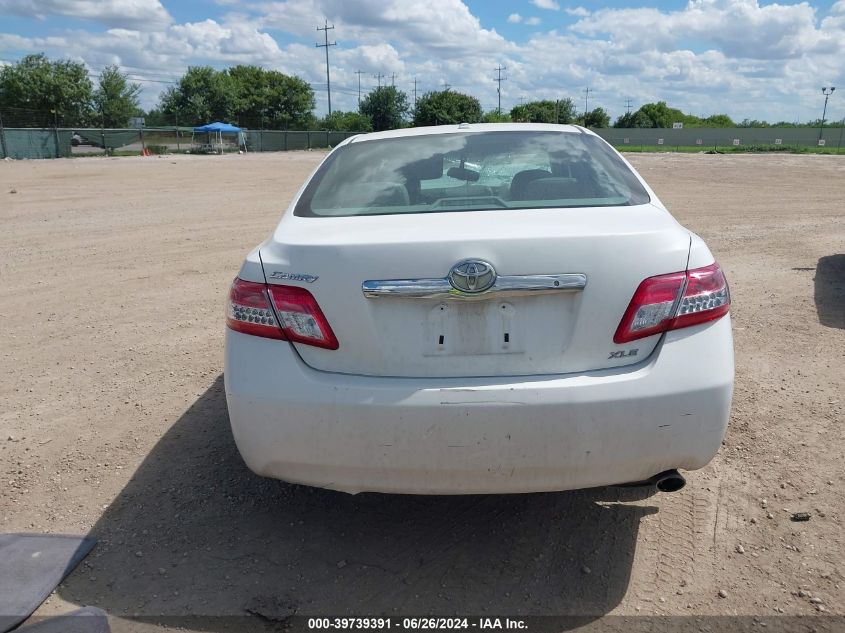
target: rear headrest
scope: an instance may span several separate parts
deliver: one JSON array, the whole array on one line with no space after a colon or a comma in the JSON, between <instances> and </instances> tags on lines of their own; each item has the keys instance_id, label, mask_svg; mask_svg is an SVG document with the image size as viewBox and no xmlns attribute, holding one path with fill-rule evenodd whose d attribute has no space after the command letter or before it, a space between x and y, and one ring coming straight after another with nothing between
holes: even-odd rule
<instances>
[{"instance_id":1,"label":"rear headrest","mask_svg":"<svg viewBox=\"0 0 845 633\"><path fill-rule=\"evenodd\" d=\"M518 172L514 176L511 182L510 189L510 193L511 199L525 199L527 185L532 181L541 178L552 177L551 172L541 169L531 169Z\"/></svg>"},{"instance_id":2,"label":"rear headrest","mask_svg":"<svg viewBox=\"0 0 845 633\"><path fill-rule=\"evenodd\" d=\"M590 197L585 187L580 184L575 178L555 177L548 177L534 180L528 183L526 190L525 199L532 200L576 199Z\"/></svg>"},{"instance_id":3,"label":"rear headrest","mask_svg":"<svg viewBox=\"0 0 845 633\"><path fill-rule=\"evenodd\" d=\"M312 202L312 208L318 209L384 207L395 206L409 206L409 193L403 185L387 182L372 182L352 184L345 186L342 191L334 191L324 196L316 196Z\"/></svg>"},{"instance_id":4,"label":"rear headrest","mask_svg":"<svg viewBox=\"0 0 845 633\"><path fill-rule=\"evenodd\" d=\"M427 180L438 179L443 176L443 171L444 159L442 154L437 154L431 157L412 162L405 166L402 170L403 175L409 180Z\"/></svg>"}]
</instances>

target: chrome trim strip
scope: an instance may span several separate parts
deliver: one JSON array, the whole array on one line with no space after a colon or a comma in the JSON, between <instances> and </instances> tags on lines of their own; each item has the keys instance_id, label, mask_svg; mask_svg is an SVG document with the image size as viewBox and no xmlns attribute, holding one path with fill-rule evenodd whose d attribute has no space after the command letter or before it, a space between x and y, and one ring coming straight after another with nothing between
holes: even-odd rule
<instances>
[{"instance_id":1,"label":"chrome trim strip","mask_svg":"<svg viewBox=\"0 0 845 633\"><path fill-rule=\"evenodd\" d=\"M459 299L463 300L486 299L503 296L533 295L579 291L585 288L587 281L586 275L579 273L567 274L498 276L492 287L485 291L477 293L469 293L458 290L451 285L448 278L434 279L367 280L362 285L362 292L368 298L392 297L418 299Z\"/></svg>"},{"instance_id":2,"label":"chrome trim strip","mask_svg":"<svg viewBox=\"0 0 845 633\"><path fill-rule=\"evenodd\" d=\"M409 298L430 298L447 294L454 289L446 278L441 279L370 280L362 283L362 292L369 298L377 298L387 296L393 296Z\"/></svg>"}]
</instances>

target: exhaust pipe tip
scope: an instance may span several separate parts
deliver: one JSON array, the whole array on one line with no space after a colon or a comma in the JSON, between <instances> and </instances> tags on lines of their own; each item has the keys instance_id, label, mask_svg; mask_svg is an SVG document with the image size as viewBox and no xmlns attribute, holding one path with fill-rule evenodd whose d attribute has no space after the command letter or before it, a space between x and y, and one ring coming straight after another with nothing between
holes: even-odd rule
<instances>
[{"instance_id":1,"label":"exhaust pipe tip","mask_svg":"<svg viewBox=\"0 0 845 633\"><path fill-rule=\"evenodd\" d=\"M658 491L663 492L677 492L683 489L686 484L686 480L676 469L672 469L653 476L650 480Z\"/></svg>"}]
</instances>

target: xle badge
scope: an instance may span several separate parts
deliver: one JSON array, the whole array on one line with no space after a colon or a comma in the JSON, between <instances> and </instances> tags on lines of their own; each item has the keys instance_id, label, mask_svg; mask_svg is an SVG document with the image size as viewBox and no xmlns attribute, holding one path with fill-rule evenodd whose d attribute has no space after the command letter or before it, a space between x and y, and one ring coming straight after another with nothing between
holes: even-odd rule
<instances>
[{"instance_id":1,"label":"xle badge","mask_svg":"<svg viewBox=\"0 0 845 633\"><path fill-rule=\"evenodd\" d=\"M614 351L610 352L608 359L612 359L630 357L636 356L638 352L638 347L637 349Z\"/></svg>"}]
</instances>

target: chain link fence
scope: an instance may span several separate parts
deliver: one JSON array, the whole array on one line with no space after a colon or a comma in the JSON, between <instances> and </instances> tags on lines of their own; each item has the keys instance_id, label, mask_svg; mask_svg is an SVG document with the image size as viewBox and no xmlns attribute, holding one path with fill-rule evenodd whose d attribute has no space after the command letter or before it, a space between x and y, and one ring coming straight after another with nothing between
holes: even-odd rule
<instances>
[{"instance_id":1,"label":"chain link fence","mask_svg":"<svg viewBox=\"0 0 845 633\"><path fill-rule=\"evenodd\" d=\"M55 158L88 155L109 155L113 156L151 154L194 153L208 153L208 139L205 133L194 134L192 128L98 129L94 128L11 128L3 126L0 130L0 159L7 157L17 159ZM290 131L262 130L243 130L246 152L321 149L333 147L356 133L318 130ZM223 145L217 149L222 152L235 152L243 149L235 135L223 138Z\"/></svg>"},{"instance_id":2,"label":"chain link fence","mask_svg":"<svg viewBox=\"0 0 845 633\"><path fill-rule=\"evenodd\" d=\"M225 152L240 151L275 151L320 149L333 147L358 132L345 132L321 130L264 130L262 120L237 115L232 122L243 130L243 136L223 134L222 144L203 133L194 133L194 126L176 125L177 121L165 121L167 125L123 128L105 128L100 125L96 113L80 114L5 107L0 110L0 158L25 159L52 158L93 155L122 155ZM78 124L82 120L88 121L87 126Z\"/></svg>"},{"instance_id":3,"label":"chain link fence","mask_svg":"<svg viewBox=\"0 0 845 633\"><path fill-rule=\"evenodd\" d=\"M4 108L0 113L0 158L26 159L67 157L85 155L126 155L204 152L209 149L208 136L194 133L193 127L173 126L111 129L92 127L74 127L71 122L74 118L61 113L11 108ZM622 151L707 151L730 152L779 151L831 153L845 153L845 122L821 129L806 127L782 128L733 128L631 129L611 128L595 129L596 133ZM239 119L247 152L319 149L334 147L345 139L358 133L320 130L266 130L244 125ZM234 135L225 138L222 147L214 146L219 151L237 151L242 148Z\"/></svg>"},{"instance_id":4,"label":"chain link fence","mask_svg":"<svg viewBox=\"0 0 845 633\"><path fill-rule=\"evenodd\" d=\"M837 125L836 127L814 128L805 127L787 128L687 128L677 129L645 128L606 128L593 130L620 151L737 151L742 152L765 151L780 151L838 153L845 152L845 126Z\"/></svg>"}]
</instances>

